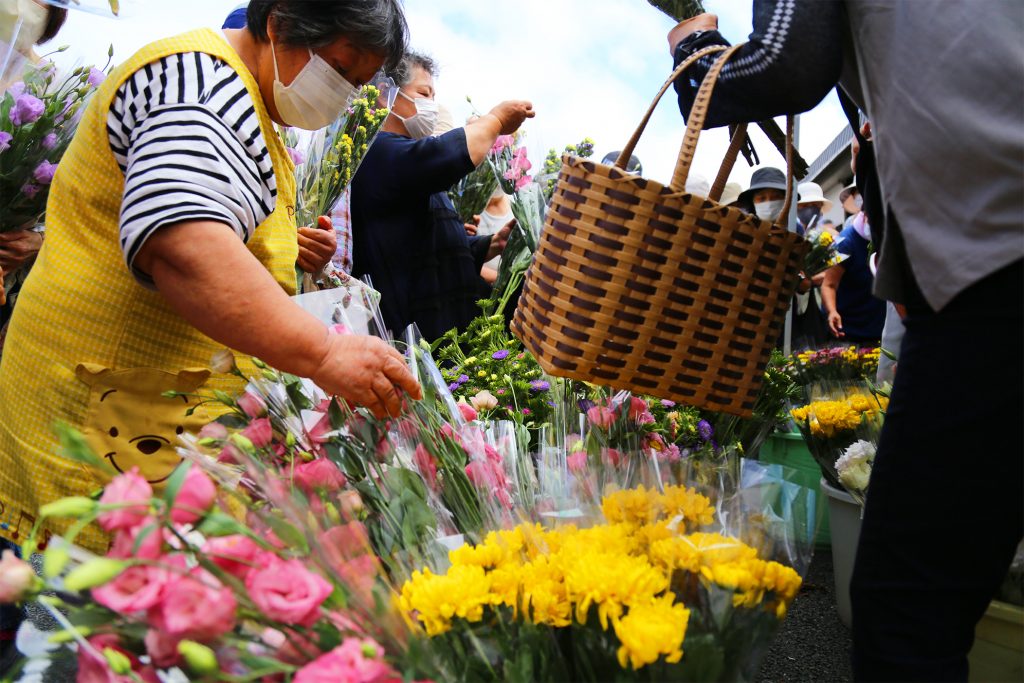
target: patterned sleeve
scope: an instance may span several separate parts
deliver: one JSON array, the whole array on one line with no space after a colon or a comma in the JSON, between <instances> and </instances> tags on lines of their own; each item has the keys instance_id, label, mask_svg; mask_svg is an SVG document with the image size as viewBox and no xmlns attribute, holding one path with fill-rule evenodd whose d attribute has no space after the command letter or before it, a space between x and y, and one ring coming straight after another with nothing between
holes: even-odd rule
<instances>
[{"instance_id":1,"label":"patterned sleeve","mask_svg":"<svg viewBox=\"0 0 1024 683\"><path fill-rule=\"evenodd\" d=\"M277 191L272 164L252 101L239 75L225 63L204 53L180 53L150 64L134 73L119 90L111 106L107 121L110 146L125 177L120 223L120 241L126 264L140 283L152 287L152 279L134 266L134 260L146 240L159 228L183 221L210 220L225 224L245 242L274 209Z\"/></svg>"}]
</instances>

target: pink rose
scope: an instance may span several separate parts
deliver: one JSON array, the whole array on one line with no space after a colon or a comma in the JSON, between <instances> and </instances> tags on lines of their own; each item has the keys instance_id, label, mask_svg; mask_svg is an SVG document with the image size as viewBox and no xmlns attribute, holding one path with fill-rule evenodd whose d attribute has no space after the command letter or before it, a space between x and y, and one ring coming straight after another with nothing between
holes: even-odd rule
<instances>
[{"instance_id":1,"label":"pink rose","mask_svg":"<svg viewBox=\"0 0 1024 683\"><path fill-rule=\"evenodd\" d=\"M614 467L617 467L623 459L623 454L619 451L612 448L604 449L604 462Z\"/></svg>"},{"instance_id":2,"label":"pink rose","mask_svg":"<svg viewBox=\"0 0 1024 683\"><path fill-rule=\"evenodd\" d=\"M20 601L28 592L36 581L36 575L31 565L15 556L14 552L10 550L4 550L0 558L0 604L12 604Z\"/></svg>"},{"instance_id":3,"label":"pink rose","mask_svg":"<svg viewBox=\"0 0 1024 683\"><path fill-rule=\"evenodd\" d=\"M240 579L244 579L256 564L256 560L261 551L259 545L247 536L239 535L230 536L208 539L202 548L203 554L225 571Z\"/></svg>"},{"instance_id":4,"label":"pink rose","mask_svg":"<svg viewBox=\"0 0 1024 683\"><path fill-rule=\"evenodd\" d=\"M400 676L383 661L383 648L372 639L347 638L340 646L323 655L299 670L293 679L294 683L337 683L342 681L346 683L385 683L402 680Z\"/></svg>"},{"instance_id":5,"label":"pink rose","mask_svg":"<svg viewBox=\"0 0 1024 683\"><path fill-rule=\"evenodd\" d=\"M420 442L416 447L413 457L414 464L425 481L431 488L436 488L437 482L437 467L433 458L424 445Z\"/></svg>"},{"instance_id":6,"label":"pink rose","mask_svg":"<svg viewBox=\"0 0 1024 683\"><path fill-rule=\"evenodd\" d=\"M332 492L341 489L346 485L347 481L344 475L333 462L325 458L317 458L310 462L295 466L293 476L295 484L308 495L312 495L316 491Z\"/></svg>"},{"instance_id":7,"label":"pink rose","mask_svg":"<svg viewBox=\"0 0 1024 683\"><path fill-rule=\"evenodd\" d=\"M253 420L240 434L249 440L257 448L262 448L271 444L273 437L273 431L270 420L265 417Z\"/></svg>"},{"instance_id":8,"label":"pink rose","mask_svg":"<svg viewBox=\"0 0 1024 683\"><path fill-rule=\"evenodd\" d=\"M213 640L233 628L235 623L236 601L232 591L224 586L209 572L197 568L185 576L177 576L166 585L161 603L149 610L148 619L151 626L169 637L194 640L201 642Z\"/></svg>"},{"instance_id":9,"label":"pink rose","mask_svg":"<svg viewBox=\"0 0 1024 683\"><path fill-rule=\"evenodd\" d=\"M504 472L495 463L484 460L473 460L465 468L466 475L475 486L486 489L497 488L504 488L508 485Z\"/></svg>"},{"instance_id":10,"label":"pink rose","mask_svg":"<svg viewBox=\"0 0 1024 683\"><path fill-rule=\"evenodd\" d=\"M123 559L129 559L133 558L154 560L160 558L164 551L165 531L160 527L156 518L150 517L131 529L124 529L117 532L107 556L112 558Z\"/></svg>"},{"instance_id":11,"label":"pink rose","mask_svg":"<svg viewBox=\"0 0 1024 683\"><path fill-rule=\"evenodd\" d=\"M168 668L176 666L181 663L182 658L177 648L180 639L169 635L159 630L151 629L145 635L144 642L147 652L156 666L163 668Z\"/></svg>"},{"instance_id":12,"label":"pink rose","mask_svg":"<svg viewBox=\"0 0 1024 683\"><path fill-rule=\"evenodd\" d=\"M495 448L489 444L484 444L484 453L487 460L498 465L502 464L504 460L500 452Z\"/></svg>"},{"instance_id":13,"label":"pink rose","mask_svg":"<svg viewBox=\"0 0 1024 683\"><path fill-rule=\"evenodd\" d=\"M176 496L171 513L171 519L177 524L190 524L194 523L204 516L214 503L216 496L216 487L207 475L197 467L193 466L188 470L181 488Z\"/></svg>"},{"instance_id":14,"label":"pink rose","mask_svg":"<svg viewBox=\"0 0 1024 683\"><path fill-rule=\"evenodd\" d=\"M492 494L502 507L509 510L514 507L514 503L510 493L506 488L501 487L493 489Z\"/></svg>"},{"instance_id":15,"label":"pink rose","mask_svg":"<svg viewBox=\"0 0 1024 683\"><path fill-rule=\"evenodd\" d=\"M596 427L606 429L610 428L615 423L615 415L610 409L604 406L594 406L587 411L587 417L591 424Z\"/></svg>"},{"instance_id":16,"label":"pink rose","mask_svg":"<svg viewBox=\"0 0 1024 683\"><path fill-rule=\"evenodd\" d=\"M339 565L346 560L368 554L370 550L367 532L362 523L356 521L333 527L321 533L318 537L322 550L332 565Z\"/></svg>"},{"instance_id":17,"label":"pink rose","mask_svg":"<svg viewBox=\"0 0 1024 683\"><path fill-rule=\"evenodd\" d=\"M103 512L98 515L98 521L105 530L110 531L133 528L147 519L149 506L153 493L151 486L140 474L137 467L133 467L129 472L116 476L105 489L100 501L100 505L118 505L133 504L119 509Z\"/></svg>"},{"instance_id":18,"label":"pink rose","mask_svg":"<svg viewBox=\"0 0 1024 683\"><path fill-rule=\"evenodd\" d=\"M253 601L260 610L270 618L286 624L309 626L315 623L320 614L320 606L333 591L333 586L321 576L311 572L298 560L276 560L263 567L254 569L246 578L246 586Z\"/></svg>"},{"instance_id":19,"label":"pink rose","mask_svg":"<svg viewBox=\"0 0 1024 683\"><path fill-rule=\"evenodd\" d=\"M92 590L92 596L99 603L114 611L124 615L147 610L158 604L163 596L164 589L173 576L165 568L150 566L132 566L123 572L111 582Z\"/></svg>"},{"instance_id":20,"label":"pink rose","mask_svg":"<svg viewBox=\"0 0 1024 683\"><path fill-rule=\"evenodd\" d=\"M456 404L464 420L468 422L475 421L478 417L477 411L471 406L463 401L461 401Z\"/></svg>"},{"instance_id":21,"label":"pink rose","mask_svg":"<svg viewBox=\"0 0 1024 683\"><path fill-rule=\"evenodd\" d=\"M258 418L267 414L267 405L261 396L248 392L244 392L237 400L239 408L250 418Z\"/></svg>"},{"instance_id":22,"label":"pink rose","mask_svg":"<svg viewBox=\"0 0 1024 683\"><path fill-rule=\"evenodd\" d=\"M567 457L567 464L570 471L575 473L579 473L585 471L587 467L588 454L584 451L576 451Z\"/></svg>"},{"instance_id":23,"label":"pink rose","mask_svg":"<svg viewBox=\"0 0 1024 683\"><path fill-rule=\"evenodd\" d=\"M228 443L223 446L223 447L217 457L217 462L224 464L241 464L245 459L244 455L241 452L234 444Z\"/></svg>"}]
</instances>

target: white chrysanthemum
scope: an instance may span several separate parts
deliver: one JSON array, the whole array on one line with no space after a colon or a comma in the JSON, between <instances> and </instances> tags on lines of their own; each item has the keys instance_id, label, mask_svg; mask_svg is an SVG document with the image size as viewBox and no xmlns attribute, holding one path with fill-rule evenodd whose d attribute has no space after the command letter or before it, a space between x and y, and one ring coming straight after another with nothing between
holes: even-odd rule
<instances>
[{"instance_id":1,"label":"white chrysanthemum","mask_svg":"<svg viewBox=\"0 0 1024 683\"><path fill-rule=\"evenodd\" d=\"M875 456L875 446L867 441L859 440L846 449L845 453L836 461L836 469L841 483L849 490L863 491L867 489L871 473L872 464Z\"/></svg>"}]
</instances>

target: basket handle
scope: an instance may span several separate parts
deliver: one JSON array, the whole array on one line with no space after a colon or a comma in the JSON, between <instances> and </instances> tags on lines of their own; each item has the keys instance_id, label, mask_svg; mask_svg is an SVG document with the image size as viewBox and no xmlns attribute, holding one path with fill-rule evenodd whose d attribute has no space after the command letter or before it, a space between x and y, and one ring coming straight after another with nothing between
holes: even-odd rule
<instances>
[{"instance_id":1,"label":"basket handle","mask_svg":"<svg viewBox=\"0 0 1024 683\"><path fill-rule=\"evenodd\" d=\"M710 46L694 53L680 64L662 86L634 133L613 165L624 171L654 111L662 97L684 71L701 58L708 55L723 52L730 49L724 46Z\"/></svg>"},{"instance_id":2,"label":"basket handle","mask_svg":"<svg viewBox=\"0 0 1024 683\"><path fill-rule=\"evenodd\" d=\"M747 124L743 123L736 126L730 143L720 168L719 173L709 191L708 198L716 203L720 200L739 154L739 151L746 139Z\"/></svg>"}]
</instances>

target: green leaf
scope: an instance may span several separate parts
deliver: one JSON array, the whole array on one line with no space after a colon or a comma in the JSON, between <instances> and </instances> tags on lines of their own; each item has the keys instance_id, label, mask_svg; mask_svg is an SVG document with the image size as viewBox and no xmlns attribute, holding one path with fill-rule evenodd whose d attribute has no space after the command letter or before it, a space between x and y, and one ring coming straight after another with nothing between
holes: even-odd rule
<instances>
[{"instance_id":1,"label":"green leaf","mask_svg":"<svg viewBox=\"0 0 1024 683\"><path fill-rule=\"evenodd\" d=\"M309 553L309 547L306 539L299 529L290 523L274 515L270 515L265 520L274 532L277 537L288 546L292 546L298 549L304 554Z\"/></svg>"},{"instance_id":2,"label":"green leaf","mask_svg":"<svg viewBox=\"0 0 1024 683\"><path fill-rule=\"evenodd\" d=\"M238 534L248 534L249 530L246 526L231 516L218 512L211 512L206 515L198 526L198 531L205 536L210 537L220 537Z\"/></svg>"},{"instance_id":3,"label":"green leaf","mask_svg":"<svg viewBox=\"0 0 1024 683\"><path fill-rule=\"evenodd\" d=\"M109 467L93 451L80 432L63 421L58 421L53 428L60 442L60 454L72 460L96 467Z\"/></svg>"},{"instance_id":4,"label":"green leaf","mask_svg":"<svg viewBox=\"0 0 1024 683\"><path fill-rule=\"evenodd\" d=\"M238 415L230 413L218 417L215 421L228 429L242 429L246 427L248 423L245 419Z\"/></svg>"},{"instance_id":5,"label":"green leaf","mask_svg":"<svg viewBox=\"0 0 1024 683\"><path fill-rule=\"evenodd\" d=\"M177 467L168 480L163 497L167 504L168 508L172 507L175 500L183 484L189 470L192 464L190 461L185 461Z\"/></svg>"}]
</instances>

